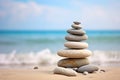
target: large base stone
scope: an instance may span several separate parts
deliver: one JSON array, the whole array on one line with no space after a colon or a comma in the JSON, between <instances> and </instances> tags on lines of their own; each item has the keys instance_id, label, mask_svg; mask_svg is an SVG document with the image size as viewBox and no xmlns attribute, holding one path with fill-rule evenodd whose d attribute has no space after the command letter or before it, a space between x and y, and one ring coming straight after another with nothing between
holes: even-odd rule
<instances>
[{"instance_id":1,"label":"large base stone","mask_svg":"<svg viewBox=\"0 0 120 80\"><path fill-rule=\"evenodd\" d=\"M86 58L80 59L66 58L64 59L63 59L58 62L58 66L60 67L71 68L77 68L82 66L85 65L89 64L89 60Z\"/></svg>"}]
</instances>

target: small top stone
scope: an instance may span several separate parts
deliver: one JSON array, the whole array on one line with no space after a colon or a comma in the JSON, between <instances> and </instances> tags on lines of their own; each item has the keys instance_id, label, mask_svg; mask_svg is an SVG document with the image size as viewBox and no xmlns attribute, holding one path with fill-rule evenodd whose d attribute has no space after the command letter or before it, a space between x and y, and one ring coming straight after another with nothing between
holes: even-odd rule
<instances>
[{"instance_id":1,"label":"small top stone","mask_svg":"<svg viewBox=\"0 0 120 80\"><path fill-rule=\"evenodd\" d=\"M77 25L82 24L80 22L76 21L72 22Z\"/></svg>"}]
</instances>

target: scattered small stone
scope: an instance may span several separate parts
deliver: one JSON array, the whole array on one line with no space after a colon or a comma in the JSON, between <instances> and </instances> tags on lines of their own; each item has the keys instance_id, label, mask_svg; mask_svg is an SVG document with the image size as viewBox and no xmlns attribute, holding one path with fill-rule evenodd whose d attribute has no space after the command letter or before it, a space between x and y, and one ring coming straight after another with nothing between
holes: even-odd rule
<instances>
[{"instance_id":1,"label":"scattered small stone","mask_svg":"<svg viewBox=\"0 0 120 80\"><path fill-rule=\"evenodd\" d=\"M77 74L77 72L70 68L57 67L54 69L54 74L59 74L69 76L76 76Z\"/></svg>"},{"instance_id":2,"label":"scattered small stone","mask_svg":"<svg viewBox=\"0 0 120 80\"><path fill-rule=\"evenodd\" d=\"M89 73L86 71L83 72L84 75L88 75Z\"/></svg>"},{"instance_id":3,"label":"scattered small stone","mask_svg":"<svg viewBox=\"0 0 120 80\"><path fill-rule=\"evenodd\" d=\"M105 72L106 72L106 71L102 69L99 71Z\"/></svg>"},{"instance_id":4,"label":"scattered small stone","mask_svg":"<svg viewBox=\"0 0 120 80\"><path fill-rule=\"evenodd\" d=\"M36 66L32 69L38 69L38 67Z\"/></svg>"}]
</instances>

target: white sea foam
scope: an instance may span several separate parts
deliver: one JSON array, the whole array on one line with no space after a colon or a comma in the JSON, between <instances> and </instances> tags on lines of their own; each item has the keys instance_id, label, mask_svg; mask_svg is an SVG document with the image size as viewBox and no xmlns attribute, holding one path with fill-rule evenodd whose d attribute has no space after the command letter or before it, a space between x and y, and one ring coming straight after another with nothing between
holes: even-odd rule
<instances>
[{"instance_id":1,"label":"white sea foam","mask_svg":"<svg viewBox=\"0 0 120 80\"><path fill-rule=\"evenodd\" d=\"M17 65L52 65L57 63L57 61L61 58L55 54L51 53L49 49L44 49L46 50L43 50L39 52L36 53L32 52L24 54L23 53L19 53L19 54L15 52L17 51L14 51L8 54L0 53L0 64L1 66L5 65L3 66Z\"/></svg>"},{"instance_id":2,"label":"white sea foam","mask_svg":"<svg viewBox=\"0 0 120 80\"><path fill-rule=\"evenodd\" d=\"M103 66L120 66L120 51L102 51L96 50L92 52L94 53L93 54L90 58L91 63Z\"/></svg>"},{"instance_id":3,"label":"white sea foam","mask_svg":"<svg viewBox=\"0 0 120 80\"><path fill-rule=\"evenodd\" d=\"M8 54L9 53L5 54L7 53L0 53L0 67L3 66L19 65L23 65L21 66L28 65L56 65L56 63L63 57L59 57L57 54L53 53L50 53L52 52L48 49L45 49L39 52L22 53L16 53L16 51L15 50ZM92 64L96 64L102 66L107 66L111 65L116 66L120 66L120 51L101 51L95 50L97 51L93 51L93 55L89 58Z\"/></svg>"}]
</instances>

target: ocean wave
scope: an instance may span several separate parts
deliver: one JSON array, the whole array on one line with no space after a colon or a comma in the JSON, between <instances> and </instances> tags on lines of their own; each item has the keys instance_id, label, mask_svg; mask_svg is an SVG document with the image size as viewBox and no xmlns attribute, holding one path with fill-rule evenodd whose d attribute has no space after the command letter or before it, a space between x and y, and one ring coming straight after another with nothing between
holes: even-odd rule
<instances>
[{"instance_id":1,"label":"ocean wave","mask_svg":"<svg viewBox=\"0 0 120 80\"><path fill-rule=\"evenodd\" d=\"M22 53L16 53L16 51L15 50L8 54L9 53L5 54L7 53L0 53L0 67L3 66L19 65L21 66L22 64L22 66L27 65L56 65L57 63L62 57L58 56L57 54L51 53L52 52L48 49L44 49L44 50L38 52ZM120 51L103 51L95 50L94 52L93 50L93 54L90 58L89 56L89 59L92 65L93 64L94 64L102 66L120 66Z\"/></svg>"},{"instance_id":2,"label":"ocean wave","mask_svg":"<svg viewBox=\"0 0 120 80\"><path fill-rule=\"evenodd\" d=\"M96 64L102 66L120 66L120 51L103 51L95 50L94 49L93 54L90 58L90 61L94 64Z\"/></svg>"},{"instance_id":3,"label":"ocean wave","mask_svg":"<svg viewBox=\"0 0 120 80\"><path fill-rule=\"evenodd\" d=\"M42 45L42 43L46 44L54 42L55 43L63 42L66 41L62 38L52 38L54 39L50 38L52 39L48 38L41 38L43 39L39 38L41 39L28 39L23 42L25 42L30 44L35 43L33 44L37 43L41 43Z\"/></svg>"},{"instance_id":4,"label":"ocean wave","mask_svg":"<svg viewBox=\"0 0 120 80\"><path fill-rule=\"evenodd\" d=\"M56 55L51 53L49 49L44 49L46 50L43 50L39 52L33 53L35 52L26 53L22 54L24 53L16 53L16 51L14 51L8 54L0 53L0 65L12 65L13 64L20 65L35 64L42 65L55 64L56 62L59 58L57 57L60 57Z\"/></svg>"}]
</instances>

